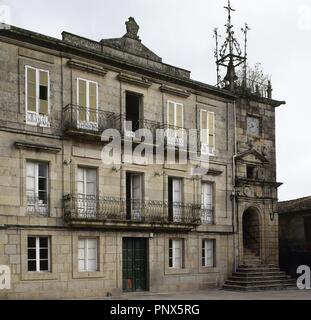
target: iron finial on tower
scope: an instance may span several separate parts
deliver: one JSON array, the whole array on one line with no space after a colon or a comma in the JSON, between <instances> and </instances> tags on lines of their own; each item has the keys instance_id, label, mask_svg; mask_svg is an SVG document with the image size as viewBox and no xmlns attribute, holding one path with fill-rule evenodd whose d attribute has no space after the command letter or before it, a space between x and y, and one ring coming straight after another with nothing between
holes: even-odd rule
<instances>
[{"instance_id":1,"label":"iron finial on tower","mask_svg":"<svg viewBox=\"0 0 311 320\"><path fill-rule=\"evenodd\" d=\"M224 7L227 10L228 14L227 24L225 25L226 29L226 37L224 42L219 49L219 37L218 30L214 31L214 36L216 39L216 50L215 55L217 67L217 85L233 90L234 89L236 80L238 79L235 72L235 68L241 64L246 62L246 49L247 39L245 43L244 57L239 43L236 38L234 33L231 13L237 10L232 8L230 0L228 0L228 5ZM225 67L227 70L226 75L221 82L220 71L220 67ZM245 37L249 29L246 23L245 28Z\"/></svg>"}]
</instances>

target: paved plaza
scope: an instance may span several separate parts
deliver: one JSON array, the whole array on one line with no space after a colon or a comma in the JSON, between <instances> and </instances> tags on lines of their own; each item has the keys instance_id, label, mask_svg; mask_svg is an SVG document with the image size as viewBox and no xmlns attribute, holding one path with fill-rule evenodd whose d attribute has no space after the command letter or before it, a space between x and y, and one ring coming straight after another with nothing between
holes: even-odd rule
<instances>
[{"instance_id":1,"label":"paved plaza","mask_svg":"<svg viewBox=\"0 0 311 320\"><path fill-rule=\"evenodd\" d=\"M241 292L227 291L219 289L211 289L207 291L186 292L174 293L153 294L151 293L135 293L133 294L129 293L109 298L104 298L104 300L172 300L311 300L311 290L292 290L270 291L246 292Z\"/></svg>"}]
</instances>

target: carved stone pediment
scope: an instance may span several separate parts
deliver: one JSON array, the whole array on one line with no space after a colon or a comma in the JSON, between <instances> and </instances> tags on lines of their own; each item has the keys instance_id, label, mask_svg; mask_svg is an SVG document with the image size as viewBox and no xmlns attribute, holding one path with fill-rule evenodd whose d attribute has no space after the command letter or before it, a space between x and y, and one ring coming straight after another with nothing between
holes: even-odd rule
<instances>
[{"instance_id":1,"label":"carved stone pediment","mask_svg":"<svg viewBox=\"0 0 311 320\"><path fill-rule=\"evenodd\" d=\"M269 162L269 161L264 155L260 154L257 150L253 149L251 149L237 155L236 159L238 160L236 161L247 162L262 164L268 164Z\"/></svg>"}]
</instances>

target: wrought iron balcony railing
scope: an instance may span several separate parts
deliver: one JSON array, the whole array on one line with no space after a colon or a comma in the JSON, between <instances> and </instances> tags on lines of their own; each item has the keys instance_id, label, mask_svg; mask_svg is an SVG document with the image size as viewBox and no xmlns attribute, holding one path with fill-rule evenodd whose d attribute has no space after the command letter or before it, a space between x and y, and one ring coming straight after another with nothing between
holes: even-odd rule
<instances>
[{"instance_id":1,"label":"wrought iron balcony railing","mask_svg":"<svg viewBox=\"0 0 311 320\"><path fill-rule=\"evenodd\" d=\"M30 215L38 215L47 216L49 207L48 206L47 195L40 195L40 198L38 195L28 194L27 197L27 213Z\"/></svg>"},{"instance_id":2,"label":"wrought iron balcony railing","mask_svg":"<svg viewBox=\"0 0 311 320\"><path fill-rule=\"evenodd\" d=\"M123 222L129 222L151 224L199 225L201 224L202 212L200 205L185 203L170 203L163 201L124 199L112 197L100 197L77 194L67 195L64 199L64 209L66 221L74 221Z\"/></svg>"},{"instance_id":3,"label":"wrought iron balcony railing","mask_svg":"<svg viewBox=\"0 0 311 320\"><path fill-rule=\"evenodd\" d=\"M112 128L113 122L114 113L110 112L82 107L77 105L69 104L63 110L63 122L64 130L68 131L69 130L79 131L83 131L95 133L102 133L106 129Z\"/></svg>"},{"instance_id":4,"label":"wrought iron balcony railing","mask_svg":"<svg viewBox=\"0 0 311 320\"><path fill-rule=\"evenodd\" d=\"M209 206L202 206L201 209L201 220L202 224L213 224L214 222L214 208L213 208Z\"/></svg>"},{"instance_id":5,"label":"wrought iron balcony railing","mask_svg":"<svg viewBox=\"0 0 311 320\"><path fill-rule=\"evenodd\" d=\"M113 118L113 128L119 130L125 137L130 138L138 138L137 130L141 129L145 129L149 130L152 134L154 138L156 134L156 130L160 127L160 123L156 121L153 121L145 119L132 121L126 119L126 116L122 115L118 115Z\"/></svg>"}]
</instances>

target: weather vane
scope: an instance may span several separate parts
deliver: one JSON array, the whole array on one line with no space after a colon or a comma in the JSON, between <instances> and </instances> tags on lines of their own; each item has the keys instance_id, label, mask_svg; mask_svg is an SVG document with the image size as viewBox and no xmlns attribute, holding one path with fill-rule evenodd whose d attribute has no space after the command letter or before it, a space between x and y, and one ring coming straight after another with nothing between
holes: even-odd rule
<instances>
[{"instance_id":1,"label":"weather vane","mask_svg":"<svg viewBox=\"0 0 311 320\"><path fill-rule=\"evenodd\" d=\"M217 86L221 86L228 87L233 90L235 81L238 79L235 73L235 68L240 65L244 63L245 75L246 73L247 47L247 34L250 29L246 23L245 27L241 29L244 34L245 39L244 42L244 54L238 41L235 36L232 23L232 18L231 13L237 11L231 7L230 0L228 0L228 5L223 8L227 10L228 16L227 22L225 26L226 28L226 35L224 43L219 47L219 42L220 36L217 29L214 30L214 37L216 40L216 45L215 56L217 68ZM223 80L220 75L220 67L224 67L227 68L227 73Z\"/></svg>"}]
</instances>

